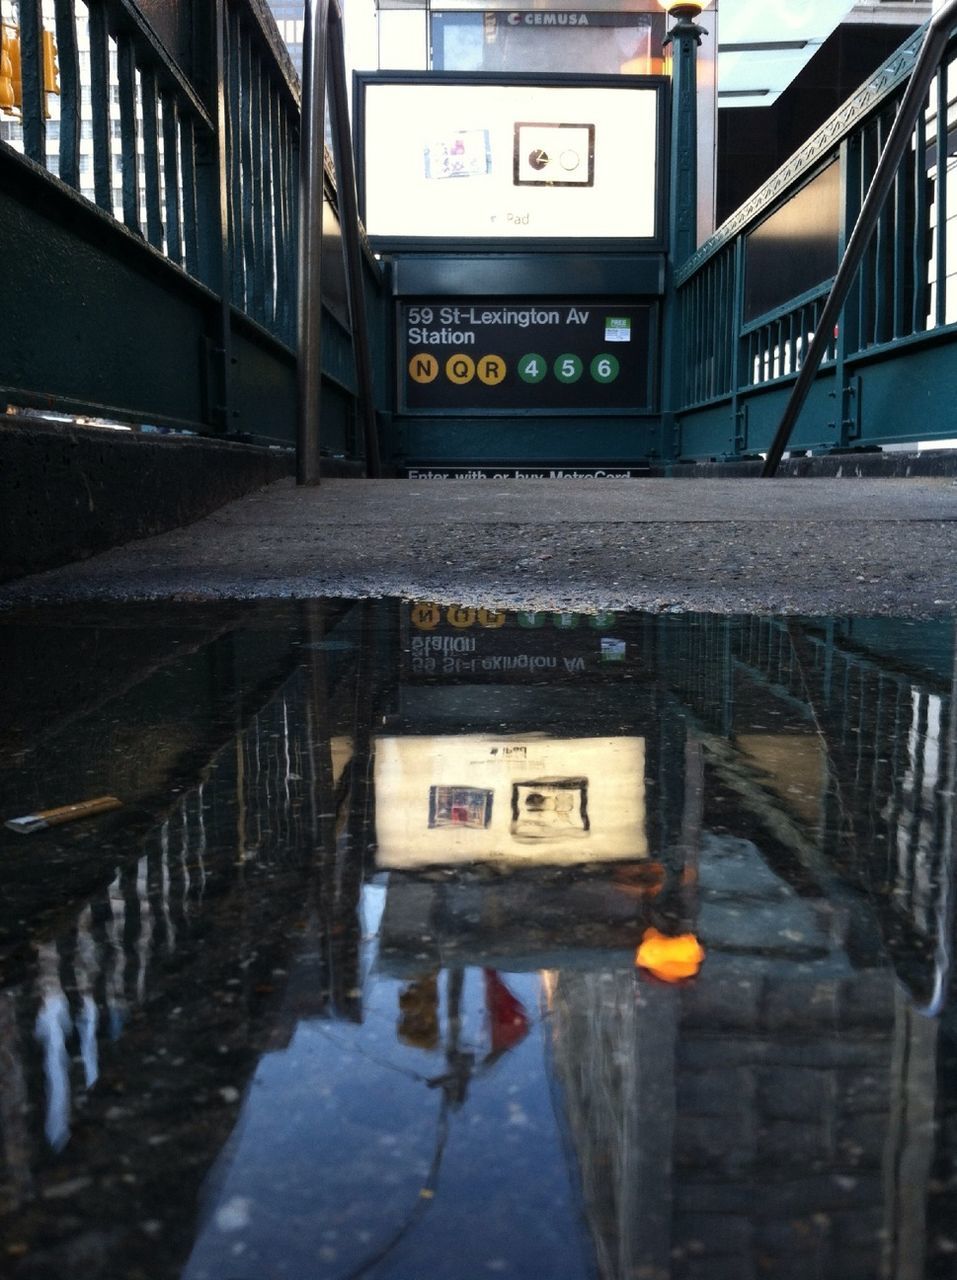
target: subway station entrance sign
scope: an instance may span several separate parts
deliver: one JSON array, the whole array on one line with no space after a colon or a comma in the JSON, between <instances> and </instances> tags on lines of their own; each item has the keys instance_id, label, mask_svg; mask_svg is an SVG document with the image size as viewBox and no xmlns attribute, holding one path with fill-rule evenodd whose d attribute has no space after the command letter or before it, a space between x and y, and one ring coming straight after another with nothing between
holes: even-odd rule
<instances>
[{"instance_id":1,"label":"subway station entrance sign","mask_svg":"<svg viewBox=\"0 0 957 1280\"><path fill-rule=\"evenodd\" d=\"M400 304L397 318L400 409L412 413L533 412L652 411L652 371L656 327L655 305L594 301L470 301L459 298Z\"/></svg>"}]
</instances>

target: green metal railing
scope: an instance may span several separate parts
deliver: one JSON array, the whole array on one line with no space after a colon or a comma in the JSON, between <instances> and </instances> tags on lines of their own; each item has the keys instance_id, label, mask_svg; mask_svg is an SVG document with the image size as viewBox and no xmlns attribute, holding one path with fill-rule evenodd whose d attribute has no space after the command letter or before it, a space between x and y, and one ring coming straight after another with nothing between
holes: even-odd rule
<instances>
[{"instance_id":1,"label":"green metal railing","mask_svg":"<svg viewBox=\"0 0 957 1280\"><path fill-rule=\"evenodd\" d=\"M956 388L951 342L957 334L957 193L957 34L944 32L945 51L927 92L921 94L919 118L893 174L843 303L833 316L828 302L845 247L849 245L926 37L922 28L677 272L676 325L681 346L675 440L665 443L665 453L676 458L741 458L768 450L818 333L813 382L793 427L792 451L824 451L953 437L951 406Z\"/></svg>"},{"instance_id":2,"label":"green metal railing","mask_svg":"<svg viewBox=\"0 0 957 1280\"><path fill-rule=\"evenodd\" d=\"M299 224L300 94L298 79L264 0L222 0L200 5L172 0L0 0L6 48L18 53L21 70L13 106L0 91L0 242L7 281L7 320L0 362L0 403L291 444L296 438L297 249ZM339 228L334 166L326 153L322 181L324 235L322 396L324 449L344 457L362 456L352 324ZM377 265L368 253L363 270L377 284ZM55 40L55 85L49 68Z\"/></svg>"}]
</instances>

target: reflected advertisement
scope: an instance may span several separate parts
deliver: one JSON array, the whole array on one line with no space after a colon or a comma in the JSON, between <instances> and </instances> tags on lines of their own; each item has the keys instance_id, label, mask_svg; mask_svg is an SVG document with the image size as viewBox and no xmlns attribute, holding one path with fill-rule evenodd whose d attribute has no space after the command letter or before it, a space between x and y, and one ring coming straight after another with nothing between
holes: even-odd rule
<instances>
[{"instance_id":1,"label":"reflected advertisement","mask_svg":"<svg viewBox=\"0 0 957 1280\"><path fill-rule=\"evenodd\" d=\"M480 735L380 737L375 746L375 770L377 865L385 870L492 862L559 865L645 858L648 851L645 817L645 742L639 737L545 739L532 734L522 737Z\"/></svg>"}]
</instances>

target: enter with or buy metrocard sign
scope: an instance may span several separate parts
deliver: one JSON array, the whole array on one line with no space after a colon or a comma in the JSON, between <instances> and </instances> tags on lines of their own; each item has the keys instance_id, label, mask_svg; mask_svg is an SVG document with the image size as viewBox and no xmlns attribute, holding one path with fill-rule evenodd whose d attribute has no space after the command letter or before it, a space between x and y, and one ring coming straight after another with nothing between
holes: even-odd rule
<instances>
[{"instance_id":1,"label":"enter with or buy metrocard sign","mask_svg":"<svg viewBox=\"0 0 957 1280\"><path fill-rule=\"evenodd\" d=\"M474 302L449 299L401 304L398 309L400 404L406 412L537 412L651 411L654 305L596 301Z\"/></svg>"}]
</instances>

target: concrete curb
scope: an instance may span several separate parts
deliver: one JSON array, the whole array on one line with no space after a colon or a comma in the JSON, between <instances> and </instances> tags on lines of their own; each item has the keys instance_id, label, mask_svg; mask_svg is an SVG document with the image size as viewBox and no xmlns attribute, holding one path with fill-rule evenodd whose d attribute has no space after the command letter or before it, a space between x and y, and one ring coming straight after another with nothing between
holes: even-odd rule
<instances>
[{"instance_id":1,"label":"concrete curb","mask_svg":"<svg viewBox=\"0 0 957 1280\"><path fill-rule=\"evenodd\" d=\"M118 544L189 524L240 496L294 472L294 451L182 436L167 436L0 418L0 582L83 558Z\"/></svg>"}]
</instances>

